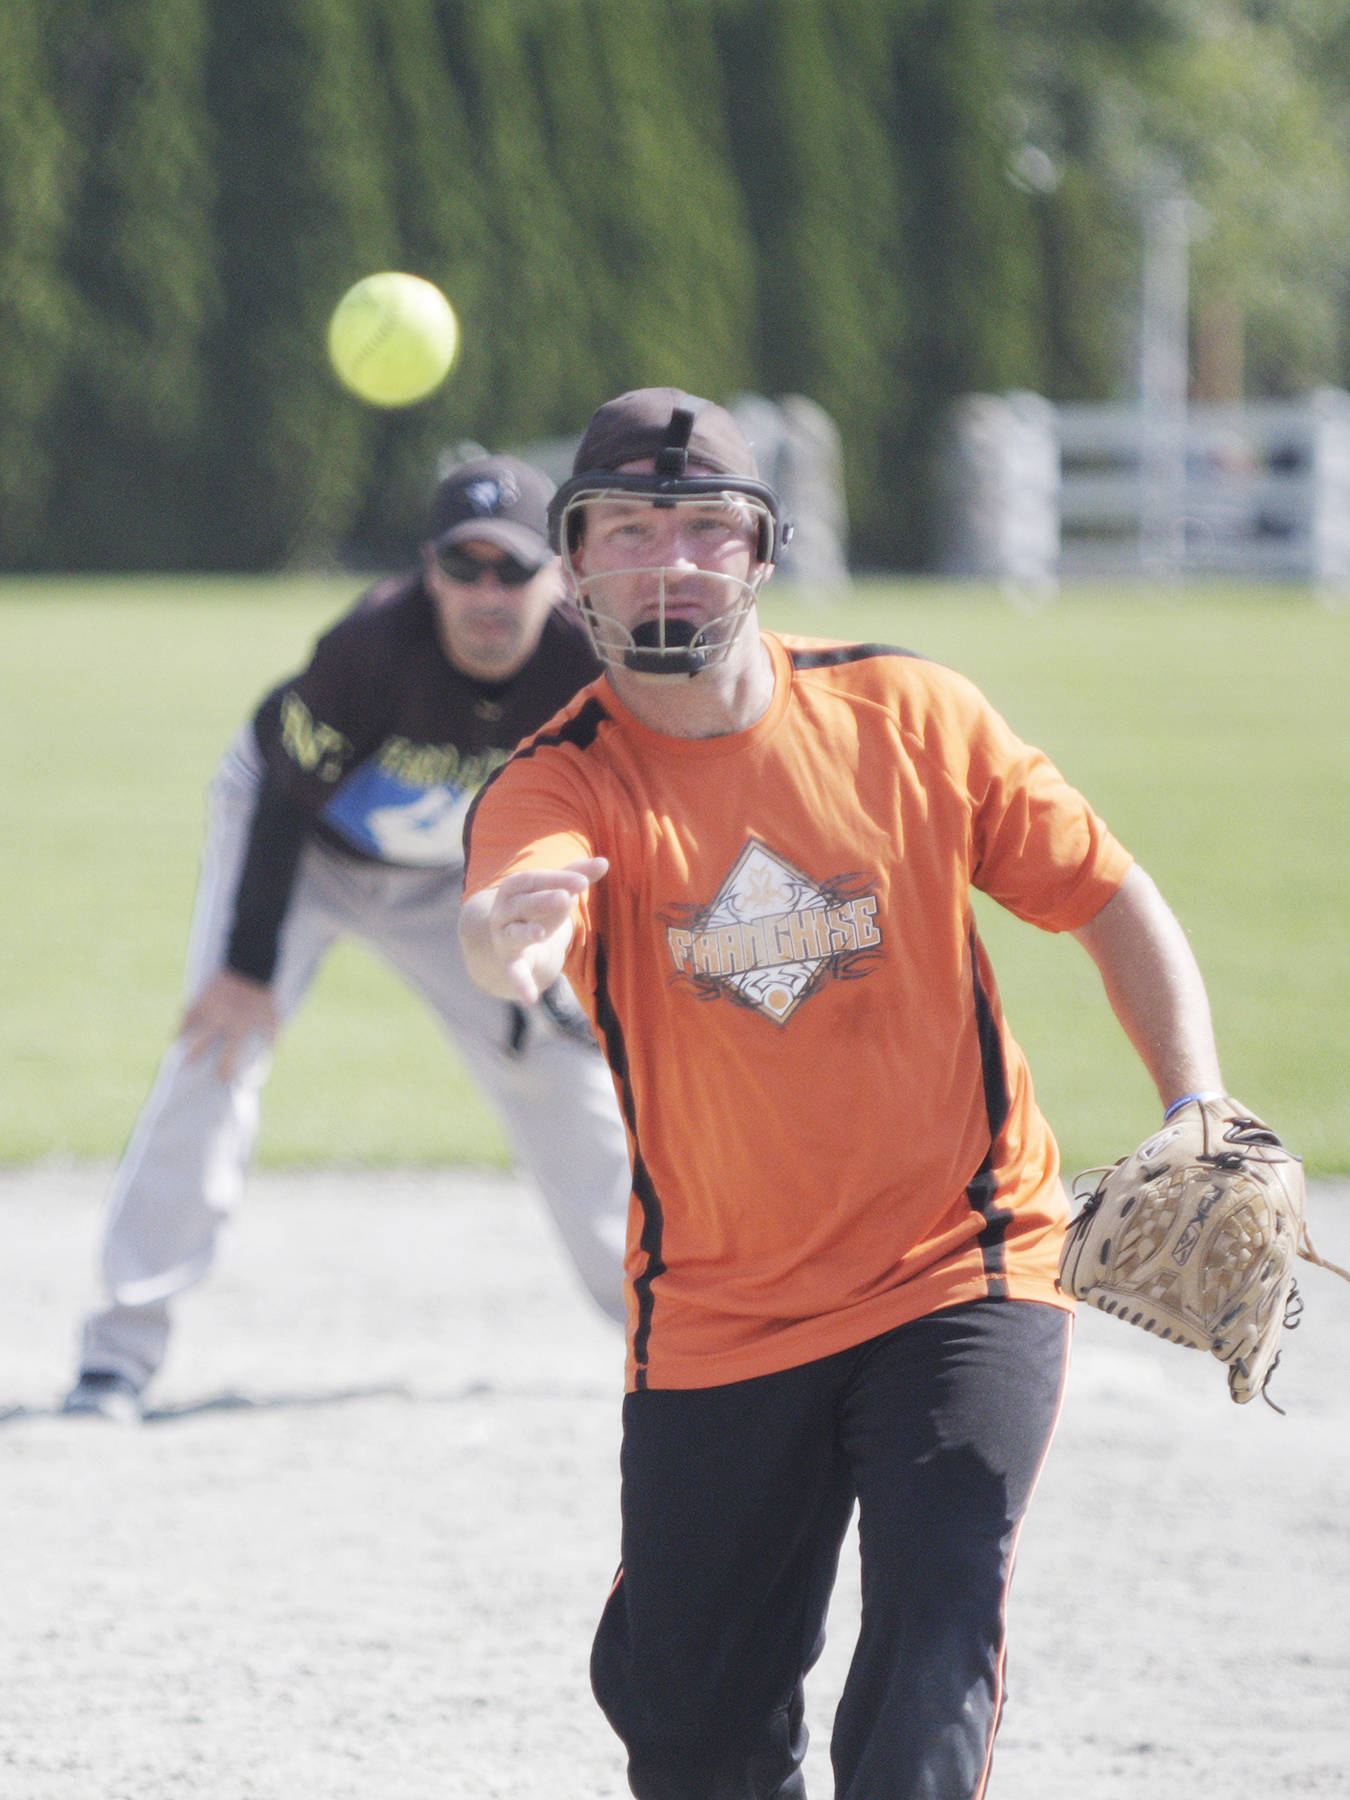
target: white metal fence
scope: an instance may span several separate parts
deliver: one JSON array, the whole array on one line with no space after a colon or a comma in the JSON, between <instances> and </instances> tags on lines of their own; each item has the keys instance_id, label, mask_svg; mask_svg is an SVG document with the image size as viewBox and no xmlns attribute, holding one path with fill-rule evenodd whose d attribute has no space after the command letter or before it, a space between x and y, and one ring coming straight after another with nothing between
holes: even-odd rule
<instances>
[{"instance_id":1,"label":"white metal fence","mask_svg":"<svg viewBox=\"0 0 1350 1800\"><path fill-rule=\"evenodd\" d=\"M1302 582L1317 587L1328 601L1350 601L1350 393L1323 388L1297 401L1187 407L1171 414L1148 414L1137 405L1054 405L1031 393L968 397L954 410L944 458L944 570L994 580L1027 597L1049 597L1062 579L1132 575L1169 578L1210 575Z\"/></svg>"}]
</instances>

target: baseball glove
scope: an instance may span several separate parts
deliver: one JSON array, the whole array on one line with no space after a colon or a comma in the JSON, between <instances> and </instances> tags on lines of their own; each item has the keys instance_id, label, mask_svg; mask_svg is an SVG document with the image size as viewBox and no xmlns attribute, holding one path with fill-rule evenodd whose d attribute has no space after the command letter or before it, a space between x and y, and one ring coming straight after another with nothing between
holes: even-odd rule
<instances>
[{"instance_id":1,"label":"baseball glove","mask_svg":"<svg viewBox=\"0 0 1350 1800\"><path fill-rule=\"evenodd\" d=\"M1068 1293L1173 1342L1209 1351L1227 1365L1230 1394L1239 1404L1263 1394L1276 1364L1282 1327L1295 1325L1302 1308L1292 1271L1299 1255L1350 1280L1350 1273L1318 1256L1309 1239L1305 1219L1306 1194L1302 1162L1284 1148L1278 1136L1231 1097L1192 1099L1133 1153L1107 1170L1090 1170L1075 1183L1075 1199L1085 1201L1069 1227L1061 1258L1060 1285ZM1090 1195L1081 1186L1092 1177L1100 1178Z\"/></svg>"}]
</instances>

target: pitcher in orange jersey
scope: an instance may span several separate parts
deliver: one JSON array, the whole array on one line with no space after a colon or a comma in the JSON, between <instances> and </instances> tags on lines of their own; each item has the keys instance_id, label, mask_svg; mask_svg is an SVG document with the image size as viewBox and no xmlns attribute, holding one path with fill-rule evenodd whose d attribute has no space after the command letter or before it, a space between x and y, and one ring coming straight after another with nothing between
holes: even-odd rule
<instances>
[{"instance_id":1,"label":"pitcher in orange jersey","mask_svg":"<svg viewBox=\"0 0 1350 1800\"><path fill-rule=\"evenodd\" d=\"M1071 1307L1055 1281L1067 1210L1057 1155L972 918L971 890L980 889L1034 925L1075 935L1101 967L1109 1000L1166 1102L1222 1085L1204 988L1182 931L1150 880L1042 753L1022 742L961 675L889 647L791 638L759 629L756 600L788 531L740 430L723 409L673 388L626 393L597 410L550 512L554 542L605 672L520 748L481 791L466 828L468 871L461 931L468 967L487 992L528 1004L565 970L605 1047L628 1130L634 1182L627 1248L628 1374L624 1405L622 1567L599 1624L591 1665L596 1696L625 1745L638 1800L802 1800L804 1678L818 1652L842 1540L858 1506L864 1621L831 1743L839 1800L973 1800L984 1793L1002 1700L1005 1602L1019 1527L1054 1428L1065 1375Z\"/></svg>"}]
</instances>

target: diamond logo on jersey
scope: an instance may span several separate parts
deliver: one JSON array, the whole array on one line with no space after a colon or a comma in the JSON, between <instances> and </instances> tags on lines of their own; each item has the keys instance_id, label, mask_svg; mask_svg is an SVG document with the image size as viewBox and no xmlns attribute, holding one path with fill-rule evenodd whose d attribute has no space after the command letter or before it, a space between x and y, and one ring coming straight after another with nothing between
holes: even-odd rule
<instances>
[{"instance_id":1,"label":"diamond logo on jersey","mask_svg":"<svg viewBox=\"0 0 1350 1800\"><path fill-rule=\"evenodd\" d=\"M667 945L677 980L690 983L703 999L724 998L753 1009L783 1025L804 1001L828 979L849 979L864 974L881 947L877 900L854 875L823 884L815 882L763 844L753 839L743 850L712 903L705 907L680 907L665 916Z\"/></svg>"}]
</instances>

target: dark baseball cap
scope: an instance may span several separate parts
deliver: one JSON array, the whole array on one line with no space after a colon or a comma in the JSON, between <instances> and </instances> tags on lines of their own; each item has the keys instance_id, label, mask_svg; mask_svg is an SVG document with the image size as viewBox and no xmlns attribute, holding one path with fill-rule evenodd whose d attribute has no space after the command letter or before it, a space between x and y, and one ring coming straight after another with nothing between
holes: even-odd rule
<instances>
[{"instance_id":1,"label":"dark baseball cap","mask_svg":"<svg viewBox=\"0 0 1350 1800\"><path fill-rule=\"evenodd\" d=\"M579 445L573 465L573 475L618 469L627 463L655 457L670 446L672 426L677 412L693 414L693 422L683 446L689 462L717 475L758 479L759 471L751 445L730 413L719 405L671 386L632 390L602 405L593 415Z\"/></svg>"},{"instance_id":2,"label":"dark baseball cap","mask_svg":"<svg viewBox=\"0 0 1350 1800\"><path fill-rule=\"evenodd\" d=\"M477 539L500 547L527 566L540 567L553 555L548 542L548 505L554 491L553 484L539 469L510 456L489 456L465 462L441 480L431 501L426 538L437 548Z\"/></svg>"}]
</instances>

